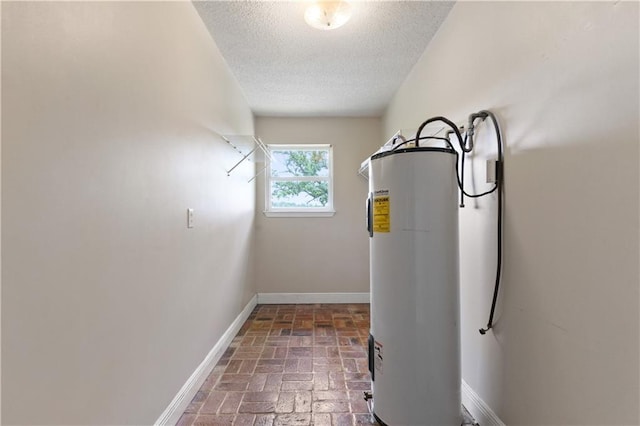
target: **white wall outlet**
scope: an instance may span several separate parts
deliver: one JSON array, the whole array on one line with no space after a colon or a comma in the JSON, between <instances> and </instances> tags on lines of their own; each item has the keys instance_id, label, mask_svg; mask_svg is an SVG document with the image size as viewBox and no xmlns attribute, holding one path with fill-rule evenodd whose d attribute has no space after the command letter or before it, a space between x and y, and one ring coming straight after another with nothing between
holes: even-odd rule
<instances>
[{"instance_id":1,"label":"white wall outlet","mask_svg":"<svg viewBox=\"0 0 640 426\"><path fill-rule=\"evenodd\" d=\"M497 160L493 159L490 159L486 161L486 182L489 183L496 183L497 179Z\"/></svg>"},{"instance_id":2,"label":"white wall outlet","mask_svg":"<svg viewBox=\"0 0 640 426\"><path fill-rule=\"evenodd\" d=\"M194 226L194 209L190 208L188 208L187 211L187 227L189 228L193 228Z\"/></svg>"}]
</instances>

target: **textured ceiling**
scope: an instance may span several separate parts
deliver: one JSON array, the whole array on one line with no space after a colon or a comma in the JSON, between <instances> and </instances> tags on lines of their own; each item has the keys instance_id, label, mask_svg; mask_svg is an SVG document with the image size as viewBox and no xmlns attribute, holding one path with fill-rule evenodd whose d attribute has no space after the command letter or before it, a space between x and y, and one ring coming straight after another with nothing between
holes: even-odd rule
<instances>
[{"instance_id":1,"label":"textured ceiling","mask_svg":"<svg viewBox=\"0 0 640 426\"><path fill-rule=\"evenodd\" d=\"M324 31L311 28L304 21L305 7L311 2L303 1L193 1L196 8L243 90L254 113L259 116L380 116L397 89L421 55L452 7L454 2L414 1L368 1L352 2L353 16L343 27L330 31Z\"/></svg>"}]
</instances>

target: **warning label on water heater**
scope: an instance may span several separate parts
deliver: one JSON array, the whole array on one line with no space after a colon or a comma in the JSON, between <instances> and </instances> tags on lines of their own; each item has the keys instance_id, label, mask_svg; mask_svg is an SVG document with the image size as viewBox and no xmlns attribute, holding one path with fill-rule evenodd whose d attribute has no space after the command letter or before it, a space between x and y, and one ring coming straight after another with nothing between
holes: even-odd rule
<instances>
[{"instance_id":1,"label":"warning label on water heater","mask_svg":"<svg viewBox=\"0 0 640 426\"><path fill-rule=\"evenodd\" d=\"M389 190L378 190L374 192L373 205L373 232L386 233L390 233L390 203Z\"/></svg>"}]
</instances>

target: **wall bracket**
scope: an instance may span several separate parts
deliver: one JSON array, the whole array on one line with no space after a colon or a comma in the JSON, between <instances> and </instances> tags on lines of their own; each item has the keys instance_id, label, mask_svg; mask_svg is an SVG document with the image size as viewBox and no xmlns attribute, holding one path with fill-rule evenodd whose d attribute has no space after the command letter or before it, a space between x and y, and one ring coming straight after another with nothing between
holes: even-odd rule
<instances>
[{"instance_id":1,"label":"wall bracket","mask_svg":"<svg viewBox=\"0 0 640 426\"><path fill-rule=\"evenodd\" d=\"M252 181L261 173L266 169L266 163L265 159L271 159L269 151L266 145L262 142L260 138L252 135L221 135L222 139L227 143L243 157L229 169L226 171L228 176L244 161L265 162L265 166L251 178L248 182Z\"/></svg>"}]
</instances>

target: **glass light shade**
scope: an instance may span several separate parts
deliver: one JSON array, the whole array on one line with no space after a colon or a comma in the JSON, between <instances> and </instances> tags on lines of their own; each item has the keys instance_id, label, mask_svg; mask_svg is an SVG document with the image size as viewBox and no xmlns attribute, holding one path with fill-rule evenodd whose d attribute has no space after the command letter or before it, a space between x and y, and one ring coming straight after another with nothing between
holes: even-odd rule
<instances>
[{"instance_id":1,"label":"glass light shade","mask_svg":"<svg viewBox=\"0 0 640 426\"><path fill-rule=\"evenodd\" d=\"M309 6L305 12L305 21L312 27L323 30L329 30L337 28L345 24L350 19L352 11L351 5L345 1L319 1Z\"/></svg>"}]
</instances>

